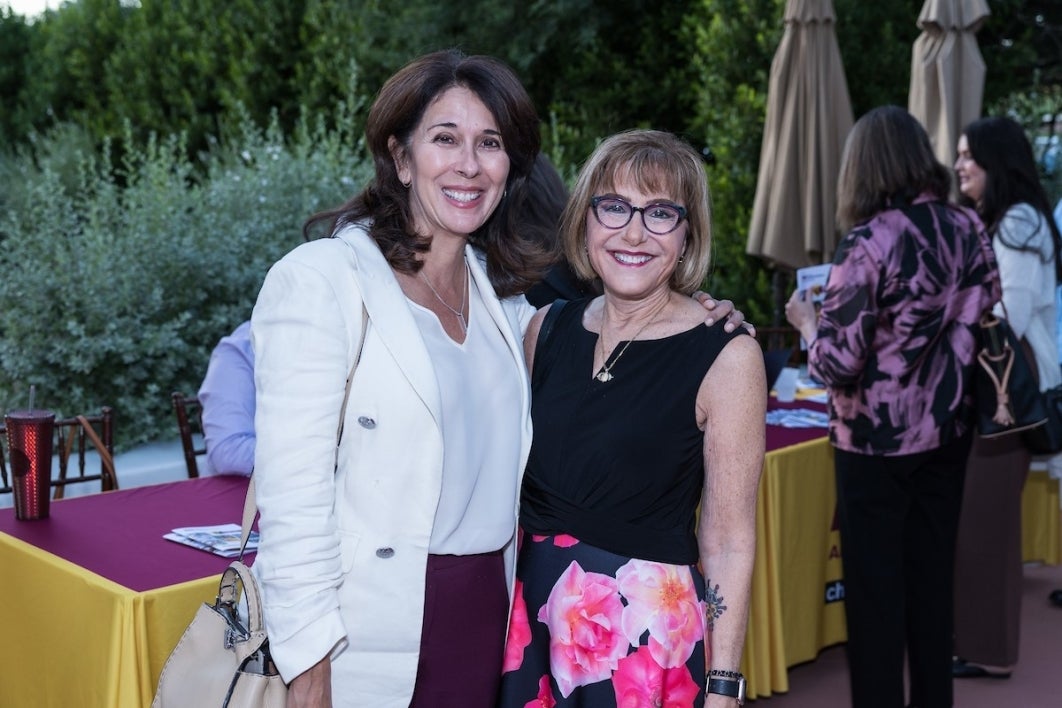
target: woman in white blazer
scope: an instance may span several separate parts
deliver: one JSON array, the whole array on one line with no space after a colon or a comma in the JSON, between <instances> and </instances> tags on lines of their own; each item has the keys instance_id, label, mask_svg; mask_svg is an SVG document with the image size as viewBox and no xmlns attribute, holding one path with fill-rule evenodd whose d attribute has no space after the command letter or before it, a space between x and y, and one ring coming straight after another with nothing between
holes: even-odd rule
<instances>
[{"instance_id":1,"label":"woman in white blazer","mask_svg":"<svg viewBox=\"0 0 1062 708\"><path fill-rule=\"evenodd\" d=\"M260 580L273 659L290 689L288 706L489 706L493 702L501 666L520 474L530 445L529 394L521 339L533 310L519 294L539 278L553 258L539 244L518 238L515 214L526 193L526 179L539 148L538 120L531 101L514 74L499 61L448 51L424 56L401 69L382 89L368 114L366 136L376 164L375 180L346 205L311 219L306 229L325 223L333 237L304 243L276 264L267 276L252 316L257 398L255 458L261 541L254 568ZM346 379L361 345L361 358L351 385L338 452L335 443ZM369 318L362 346L363 317Z\"/></svg>"}]
</instances>

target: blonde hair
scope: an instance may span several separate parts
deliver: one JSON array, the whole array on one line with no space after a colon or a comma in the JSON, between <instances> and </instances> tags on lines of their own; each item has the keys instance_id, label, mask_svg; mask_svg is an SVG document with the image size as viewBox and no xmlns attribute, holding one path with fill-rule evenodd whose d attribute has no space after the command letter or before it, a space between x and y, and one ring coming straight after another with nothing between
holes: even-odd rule
<instances>
[{"instance_id":1,"label":"blonde hair","mask_svg":"<svg viewBox=\"0 0 1062 708\"><path fill-rule=\"evenodd\" d=\"M701 286L708 272L711 246L711 213L709 189L700 155L687 143L671 133L651 130L632 130L613 135L602 142L583 166L561 219L560 236L565 255L576 274L584 280L592 280L598 276L584 247L586 242L586 225L593 196L614 190L616 182L626 177L641 191L667 194L687 211L686 247L682 258L668 281L672 289L689 295Z\"/></svg>"}]
</instances>

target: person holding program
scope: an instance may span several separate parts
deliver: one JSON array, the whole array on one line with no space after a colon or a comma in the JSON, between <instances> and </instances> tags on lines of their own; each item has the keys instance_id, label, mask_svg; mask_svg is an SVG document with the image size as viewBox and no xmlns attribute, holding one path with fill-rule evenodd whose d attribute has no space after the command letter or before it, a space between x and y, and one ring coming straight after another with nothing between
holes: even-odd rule
<instances>
[{"instance_id":1,"label":"person holding program","mask_svg":"<svg viewBox=\"0 0 1062 708\"><path fill-rule=\"evenodd\" d=\"M514 72L498 60L450 50L425 55L404 66L382 86L366 117L366 141L375 165L374 179L345 205L310 218L303 231L310 237L323 227L327 236L299 245L272 267L252 311L256 398L255 474L261 539L255 563L273 659L289 689L288 708L343 706L386 708L489 708L496 699L510 598L518 487L531 442L530 391L524 360L523 334L534 311L521 294L552 264L555 254L524 232L520 217L540 144L538 116ZM348 393L345 382L358 359Z\"/></svg>"},{"instance_id":2,"label":"person holding program","mask_svg":"<svg viewBox=\"0 0 1062 708\"><path fill-rule=\"evenodd\" d=\"M535 315L524 341L532 380L532 414L535 436L523 481L520 509L522 536L499 706L509 708L533 705L596 707L638 705L733 706L743 698L744 679L739 673L754 559L757 486L764 455L767 393L762 352L753 338L704 324L703 310L689 296L706 277L711 249L709 194L701 158L690 146L669 133L638 129L605 139L584 166L561 222L561 240L569 263L582 279L600 278L604 295L554 304Z\"/></svg>"},{"instance_id":3,"label":"person holding program","mask_svg":"<svg viewBox=\"0 0 1062 708\"><path fill-rule=\"evenodd\" d=\"M834 447L838 513L842 551L851 703L854 708L947 708L953 704L951 673L954 559L965 465L974 432L973 377L982 313L1000 298L998 274L991 246L975 212L949 203L951 175L935 158L926 131L905 109L888 106L871 110L856 122L846 141L837 186L837 222L845 236L837 248L818 316L810 299L796 291L785 305L786 317L808 343L808 372L829 391L829 438ZM910 692L905 698L904 656L907 660Z\"/></svg>"}]
</instances>

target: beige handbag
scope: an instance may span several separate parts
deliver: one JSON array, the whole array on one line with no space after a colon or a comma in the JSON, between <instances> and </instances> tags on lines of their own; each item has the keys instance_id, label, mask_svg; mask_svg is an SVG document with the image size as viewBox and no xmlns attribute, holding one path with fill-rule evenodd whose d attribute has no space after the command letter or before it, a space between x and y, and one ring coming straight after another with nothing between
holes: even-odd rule
<instances>
[{"instance_id":1,"label":"beige handbag","mask_svg":"<svg viewBox=\"0 0 1062 708\"><path fill-rule=\"evenodd\" d=\"M248 567L241 561L256 513L255 483L252 474L245 499L242 522L242 542L240 559L231 563L222 576L214 604L203 603L167 660L162 670L152 708L285 708L288 689L270 658L259 589ZM346 381L337 434L336 463L338 468L338 448L353 377L360 359L366 336L369 317L363 303L362 314L361 339ZM246 599L247 619L246 626L238 612L240 586Z\"/></svg>"},{"instance_id":2,"label":"beige handbag","mask_svg":"<svg viewBox=\"0 0 1062 708\"><path fill-rule=\"evenodd\" d=\"M228 707L233 708L285 708L287 688L270 658L258 586L248 567L238 560L231 563L222 576L214 604L203 603L167 660L162 670L152 708ZM255 513L253 477L249 483L244 512L244 544ZM238 613L241 586L247 607L246 624Z\"/></svg>"}]
</instances>

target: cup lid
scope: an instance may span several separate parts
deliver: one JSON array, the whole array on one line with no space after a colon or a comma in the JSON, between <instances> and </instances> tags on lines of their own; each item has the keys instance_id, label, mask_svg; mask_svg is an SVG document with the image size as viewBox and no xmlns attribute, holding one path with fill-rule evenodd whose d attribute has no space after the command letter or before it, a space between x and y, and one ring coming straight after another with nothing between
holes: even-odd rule
<instances>
[{"instance_id":1,"label":"cup lid","mask_svg":"<svg viewBox=\"0 0 1062 708\"><path fill-rule=\"evenodd\" d=\"M6 412L5 417L9 419L24 420L41 420L55 418L55 412L47 409L17 409Z\"/></svg>"}]
</instances>

